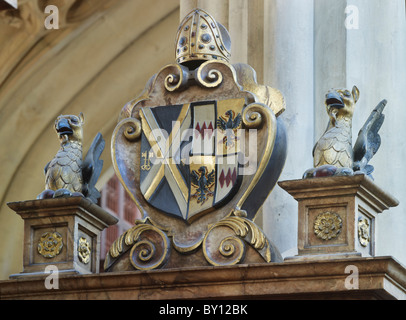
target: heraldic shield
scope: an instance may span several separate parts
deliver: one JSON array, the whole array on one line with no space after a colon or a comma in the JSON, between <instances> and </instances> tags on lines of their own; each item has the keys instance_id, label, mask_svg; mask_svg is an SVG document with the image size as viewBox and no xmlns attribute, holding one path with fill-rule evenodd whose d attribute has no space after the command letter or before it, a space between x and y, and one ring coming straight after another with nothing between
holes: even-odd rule
<instances>
[{"instance_id":1,"label":"heraldic shield","mask_svg":"<svg viewBox=\"0 0 406 320\"><path fill-rule=\"evenodd\" d=\"M112 159L116 175L140 211L143 217L113 243L105 260L105 271L145 270L188 266L229 265L240 263L264 263L282 261L277 249L253 221L256 215L276 183L283 168L286 156L286 138L284 126L279 116L285 109L284 97L277 89L257 84L255 72L250 66L243 64L230 65L230 41L227 30L205 11L197 9L187 15L178 30L176 38L176 63L165 66L150 79L141 95L124 106L112 137Z\"/></svg>"},{"instance_id":2,"label":"heraldic shield","mask_svg":"<svg viewBox=\"0 0 406 320\"><path fill-rule=\"evenodd\" d=\"M225 202L238 190L241 181L239 174L239 163L243 157L241 150L242 110L245 104L245 98L224 100L195 102L179 105L150 108L145 108L140 112L142 127L140 173L140 189L145 199L154 207L184 220L189 220L198 215L214 209Z\"/></svg>"}]
</instances>

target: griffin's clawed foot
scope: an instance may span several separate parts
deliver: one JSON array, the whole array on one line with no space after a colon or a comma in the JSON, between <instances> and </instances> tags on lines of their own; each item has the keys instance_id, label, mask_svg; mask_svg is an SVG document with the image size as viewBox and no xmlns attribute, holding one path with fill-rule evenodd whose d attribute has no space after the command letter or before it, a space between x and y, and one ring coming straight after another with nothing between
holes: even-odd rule
<instances>
[{"instance_id":1,"label":"griffin's clawed foot","mask_svg":"<svg viewBox=\"0 0 406 320\"><path fill-rule=\"evenodd\" d=\"M319 167L315 168L308 169L303 175L303 179L322 177L339 176L350 176L354 175L354 171L350 168L346 167L342 167L340 168L333 165L324 165Z\"/></svg>"},{"instance_id":2,"label":"griffin's clawed foot","mask_svg":"<svg viewBox=\"0 0 406 320\"><path fill-rule=\"evenodd\" d=\"M79 192L70 192L69 190L65 189L59 189L55 191L54 190L46 189L37 196L37 199L41 200L45 199L58 198L73 197L77 197L79 196L83 197L85 196L81 193Z\"/></svg>"}]
</instances>

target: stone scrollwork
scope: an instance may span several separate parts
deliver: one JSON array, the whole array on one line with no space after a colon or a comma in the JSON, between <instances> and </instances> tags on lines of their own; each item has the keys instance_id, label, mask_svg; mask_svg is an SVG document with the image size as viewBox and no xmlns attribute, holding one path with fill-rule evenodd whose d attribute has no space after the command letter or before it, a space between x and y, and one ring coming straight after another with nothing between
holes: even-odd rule
<instances>
[{"instance_id":1,"label":"stone scrollwork","mask_svg":"<svg viewBox=\"0 0 406 320\"><path fill-rule=\"evenodd\" d=\"M330 240L335 238L341 233L342 229L342 221L341 217L337 214L333 212L325 212L318 215L315 220L314 225L314 232L319 239L326 240Z\"/></svg>"},{"instance_id":2,"label":"stone scrollwork","mask_svg":"<svg viewBox=\"0 0 406 320\"><path fill-rule=\"evenodd\" d=\"M215 266L234 265L240 263L244 258L246 250L246 243L249 244L255 248L267 262L271 262L271 251L269 243L262 231L249 219L239 216L232 215L215 224L210 227L203 241L203 253L206 259L211 265Z\"/></svg>"},{"instance_id":3,"label":"stone scrollwork","mask_svg":"<svg viewBox=\"0 0 406 320\"><path fill-rule=\"evenodd\" d=\"M118 257L126 251L130 250L129 258L131 264L135 269L142 270L148 270L157 269L163 266L168 260L170 252L170 242L165 232L152 225L150 219L144 220L137 220L135 226L130 229L117 239L113 244L109 251L110 257L114 259Z\"/></svg>"},{"instance_id":4,"label":"stone scrollwork","mask_svg":"<svg viewBox=\"0 0 406 320\"><path fill-rule=\"evenodd\" d=\"M271 258L272 252L270 243L262 231L250 220L242 216L238 216L233 213L231 215L216 223L210 226L203 239L197 242L193 247L185 248L177 248L175 242L168 237L167 231L160 228L149 218L142 220L137 220L136 225L124 233L114 242L109 251L105 263L105 270L109 270L115 262L127 252L129 252L128 258L132 266L138 270L152 270L162 268L170 259L172 244L176 250L182 254L191 254L200 247L203 251L203 256L210 265L217 266L235 265L244 261L248 245L257 251L266 262L271 262Z\"/></svg>"},{"instance_id":5,"label":"stone scrollwork","mask_svg":"<svg viewBox=\"0 0 406 320\"><path fill-rule=\"evenodd\" d=\"M166 90L171 92L176 90L180 88L186 84L189 78L189 74L186 68L182 66L178 65L171 65L165 69L171 72L171 73L165 77L164 85L166 89Z\"/></svg>"},{"instance_id":6,"label":"stone scrollwork","mask_svg":"<svg viewBox=\"0 0 406 320\"><path fill-rule=\"evenodd\" d=\"M219 67L225 63L213 61L209 61L204 63L195 71L195 78L198 84L202 85L203 87L210 88L215 88L221 85L223 81L223 73L219 69L221 68L216 67L216 63Z\"/></svg>"},{"instance_id":7,"label":"stone scrollwork","mask_svg":"<svg viewBox=\"0 0 406 320\"><path fill-rule=\"evenodd\" d=\"M42 255L43 257L48 258L53 258L57 256L61 251L63 247L63 239L61 235L57 232L47 232L43 234L39 240L38 245L38 253Z\"/></svg>"},{"instance_id":8,"label":"stone scrollwork","mask_svg":"<svg viewBox=\"0 0 406 320\"><path fill-rule=\"evenodd\" d=\"M258 128L262 125L263 121L263 117L264 109L263 111L264 106L260 104L251 104L244 109L243 116L243 122L246 128Z\"/></svg>"},{"instance_id":9,"label":"stone scrollwork","mask_svg":"<svg viewBox=\"0 0 406 320\"><path fill-rule=\"evenodd\" d=\"M186 67L176 64L170 64L161 69L157 74L154 80L154 87L158 83L162 83L167 91L172 92L184 88L189 79L189 71Z\"/></svg>"},{"instance_id":10,"label":"stone scrollwork","mask_svg":"<svg viewBox=\"0 0 406 320\"><path fill-rule=\"evenodd\" d=\"M135 118L127 118L120 123L120 127L121 126L124 128L123 133L126 139L130 142L132 142L138 139L141 135L141 121Z\"/></svg>"}]
</instances>

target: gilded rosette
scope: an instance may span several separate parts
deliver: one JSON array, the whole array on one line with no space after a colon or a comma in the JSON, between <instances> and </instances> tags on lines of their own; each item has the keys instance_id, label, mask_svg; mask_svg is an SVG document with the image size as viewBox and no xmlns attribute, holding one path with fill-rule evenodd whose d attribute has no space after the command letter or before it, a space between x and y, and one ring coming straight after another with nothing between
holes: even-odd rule
<instances>
[{"instance_id":1,"label":"gilded rosette","mask_svg":"<svg viewBox=\"0 0 406 320\"><path fill-rule=\"evenodd\" d=\"M318 238L325 240L330 240L335 238L341 233L342 229L342 221L341 217L337 214L333 212L326 212L317 216L314 223L314 232Z\"/></svg>"},{"instance_id":2,"label":"gilded rosette","mask_svg":"<svg viewBox=\"0 0 406 320\"><path fill-rule=\"evenodd\" d=\"M61 235L57 232L47 232L43 234L39 240L37 248L39 254L46 258L53 258L60 254L61 251L63 247L63 239Z\"/></svg>"},{"instance_id":3,"label":"gilded rosette","mask_svg":"<svg viewBox=\"0 0 406 320\"><path fill-rule=\"evenodd\" d=\"M87 264L90 262L91 254L91 246L89 242L86 238L82 237L80 237L78 241L78 247L77 252L78 250L78 255L79 261L85 264Z\"/></svg>"},{"instance_id":4,"label":"gilded rosette","mask_svg":"<svg viewBox=\"0 0 406 320\"><path fill-rule=\"evenodd\" d=\"M368 219L364 218L365 219L359 219L358 224L358 238L360 243L363 247L367 247L370 242L370 225Z\"/></svg>"}]
</instances>

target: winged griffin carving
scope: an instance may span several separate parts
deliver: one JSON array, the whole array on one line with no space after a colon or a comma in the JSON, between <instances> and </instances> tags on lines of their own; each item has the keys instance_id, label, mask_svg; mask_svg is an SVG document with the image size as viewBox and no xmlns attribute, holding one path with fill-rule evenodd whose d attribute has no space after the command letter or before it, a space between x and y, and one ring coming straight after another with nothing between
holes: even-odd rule
<instances>
[{"instance_id":1,"label":"winged griffin carving","mask_svg":"<svg viewBox=\"0 0 406 320\"><path fill-rule=\"evenodd\" d=\"M368 163L379 149L381 144L381 138L378 132L382 126L385 117L383 111L387 103L387 100L382 100L373 111L359 132L356 142L352 147L352 121L354 110L360 94L358 89L355 85L352 90L344 89L332 89L327 93L325 102L329 120L327 128L325 132L315 145L313 151L314 167L306 171L303 177L308 178L326 176L364 174L372 178L372 174L374 167Z\"/></svg>"},{"instance_id":2,"label":"winged griffin carving","mask_svg":"<svg viewBox=\"0 0 406 320\"><path fill-rule=\"evenodd\" d=\"M60 141L61 147L52 160L44 167L45 177L45 190L36 198L40 199L73 196L83 196L94 202L101 196L95 186L101 172L103 166L103 162L100 158L105 146L105 141L100 133L97 134L85 157L82 158L83 129L84 121L84 117L81 112L79 116L73 115L61 115L56 119L54 127Z\"/></svg>"}]
</instances>

